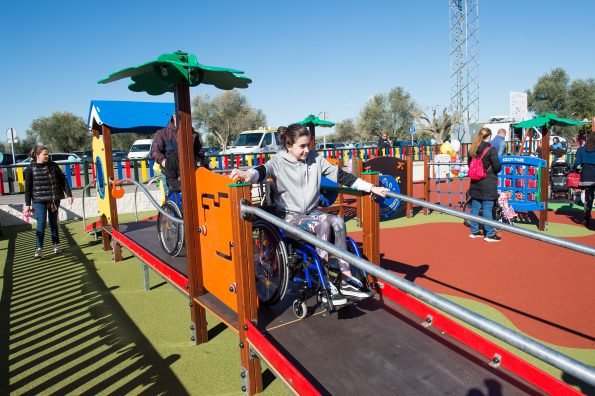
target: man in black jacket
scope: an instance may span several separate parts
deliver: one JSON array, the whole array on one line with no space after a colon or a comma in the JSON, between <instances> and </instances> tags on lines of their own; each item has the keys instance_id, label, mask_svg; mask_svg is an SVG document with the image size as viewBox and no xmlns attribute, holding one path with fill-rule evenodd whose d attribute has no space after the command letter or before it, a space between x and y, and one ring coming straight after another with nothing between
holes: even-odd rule
<instances>
[{"instance_id":1,"label":"man in black jacket","mask_svg":"<svg viewBox=\"0 0 595 396\"><path fill-rule=\"evenodd\" d=\"M391 147L391 143L388 139L388 135L387 133L383 133L381 139L379 139L377 144L378 146L379 151L382 152L383 149L387 149Z\"/></svg>"}]
</instances>

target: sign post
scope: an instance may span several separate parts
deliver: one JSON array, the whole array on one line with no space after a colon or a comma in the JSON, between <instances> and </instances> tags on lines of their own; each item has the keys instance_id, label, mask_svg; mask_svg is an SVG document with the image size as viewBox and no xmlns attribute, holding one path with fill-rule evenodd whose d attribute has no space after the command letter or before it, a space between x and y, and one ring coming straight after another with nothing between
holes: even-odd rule
<instances>
[{"instance_id":1,"label":"sign post","mask_svg":"<svg viewBox=\"0 0 595 396\"><path fill-rule=\"evenodd\" d=\"M414 126L413 126L409 128L409 132L411 135L411 140L413 146L413 135L414 135L416 131L416 127Z\"/></svg>"},{"instance_id":2,"label":"sign post","mask_svg":"<svg viewBox=\"0 0 595 396\"><path fill-rule=\"evenodd\" d=\"M13 159L13 165L16 161L15 160L14 145L14 141L16 138L16 130L13 128L9 128L6 132L7 136L7 140L10 141L11 146L11 150Z\"/></svg>"}]
</instances>

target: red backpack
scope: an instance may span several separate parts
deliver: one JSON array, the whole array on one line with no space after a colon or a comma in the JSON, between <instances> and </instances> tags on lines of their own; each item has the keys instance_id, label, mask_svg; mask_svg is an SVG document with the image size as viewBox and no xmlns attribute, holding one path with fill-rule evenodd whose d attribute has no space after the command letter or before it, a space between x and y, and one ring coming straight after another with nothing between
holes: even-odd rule
<instances>
[{"instance_id":1,"label":"red backpack","mask_svg":"<svg viewBox=\"0 0 595 396\"><path fill-rule=\"evenodd\" d=\"M482 160L485 155L489 150L494 147L490 147L486 148L479 157L472 158L469 168L468 175L471 179L476 181L484 179L487 175L483 165ZM491 168L491 164L488 169Z\"/></svg>"}]
</instances>

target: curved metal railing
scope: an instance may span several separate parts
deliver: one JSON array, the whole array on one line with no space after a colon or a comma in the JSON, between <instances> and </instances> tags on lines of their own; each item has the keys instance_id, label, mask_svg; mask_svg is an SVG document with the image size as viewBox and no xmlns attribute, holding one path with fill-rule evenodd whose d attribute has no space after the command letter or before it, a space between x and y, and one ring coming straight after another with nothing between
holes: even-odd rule
<instances>
[{"instance_id":1,"label":"curved metal railing","mask_svg":"<svg viewBox=\"0 0 595 396\"><path fill-rule=\"evenodd\" d=\"M446 299L394 274L348 252L339 249L334 245L315 236L259 208L241 204L241 215L252 215L257 216L284 230L289 234L322 249L351 264L417 298L457 318L485 332L530 355L590 384L595 386L595 369L521 334L515 332L495 322ZM474 221L475 216L471 216Z\"/></svg>"},{"instance_id":2,"label":"curved metal railing","mask_svg":"<svg viewBox=\"0 0 595 396\"><path fill-rule=\"evenodd\" d=\"M144 192L147 198L152 205L156 208L158 212L165 216L172 221L179 224L183 224L184 220L180 218L175 217L163 210L161 206L154 198L144 185L133 179L127 178L123 178L115 182L112 180L110 180L110 184L122 185L126 182L133 184L140 188L142 192Z\"/></svg>"}]
</instances>

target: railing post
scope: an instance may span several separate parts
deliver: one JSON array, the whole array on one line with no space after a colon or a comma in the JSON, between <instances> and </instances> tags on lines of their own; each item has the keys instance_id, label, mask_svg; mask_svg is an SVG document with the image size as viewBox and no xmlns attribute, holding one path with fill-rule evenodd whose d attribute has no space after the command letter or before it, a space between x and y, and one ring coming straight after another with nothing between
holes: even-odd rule
<instances>
[{"instance_id":1,"label":"railing post","mask_svg":"<svg viewBox=\"0 0 595 396\"><path fill-rule=\"evenodd\" d=\"M230 190L230 202L232 214L233 251L237 286L236 290L237 298L237 308L240 344L241 365L249 386L244 391L251 395L262 391L262 380L260 359L256 355L251 354L248 340L246 334L247 329L246 322L255 323L258 317L257 298L254 263L252 228L251 223L242 217L240 210L241 202L249 206L251 202L251 185L247 183L232 184Z\"/></svg>"},{"instance_id":2,"label":"railing post","mask_svg":"<svg viewBox=\"0 0 595 396\"><path fill-rule=\"evenodd\" d=\"M363 160L358 156L353 159L353 173L356 177L360 178L363 170ZM356 198L356 217L357 225L361 227L362 213L362 199L359 195Z\"/></svg>"},{"instance_id":3,"label":"railing post","mask_svg":"<svg viewBox=\"0 0 595 396\"><path fill-rule=\"evenodd\" d=\"M424 158L424 197L426 202L430 202L430 190L429 171L430 171L428 158ZM428 211L427 207L424 207L423 210L424 215L428 215Z\"/></svg>"},{"instance_id":4,"label":"railing post","mask_svg":"<svg viewBox=\"0 0 595 396\"><path fill-rule=\"evenodd\" d=\"M413 196L413 160L411 156L408 156L406 162L407 171L406 190L406 195ZM413 214L413 205L409 201L406 205L406 218L410 218Z\"/></svg>"},{"instance_id":5,"label":"railing post","mask_svg":"<svg viewBox=\"0 0 595 396\"><path fill-rule=\"evenodd\" d=\"M372 194L362 197L363 249L363 253L366 259L373 264L380 265L380 244L379 239L380 235L379 220L380 215L379 204ZM379 182L379 172L362 172L362 179L377 186ZM368 274L369 278L370 284L375 285L378 279Z\"/></svg>"}]
</instances>

